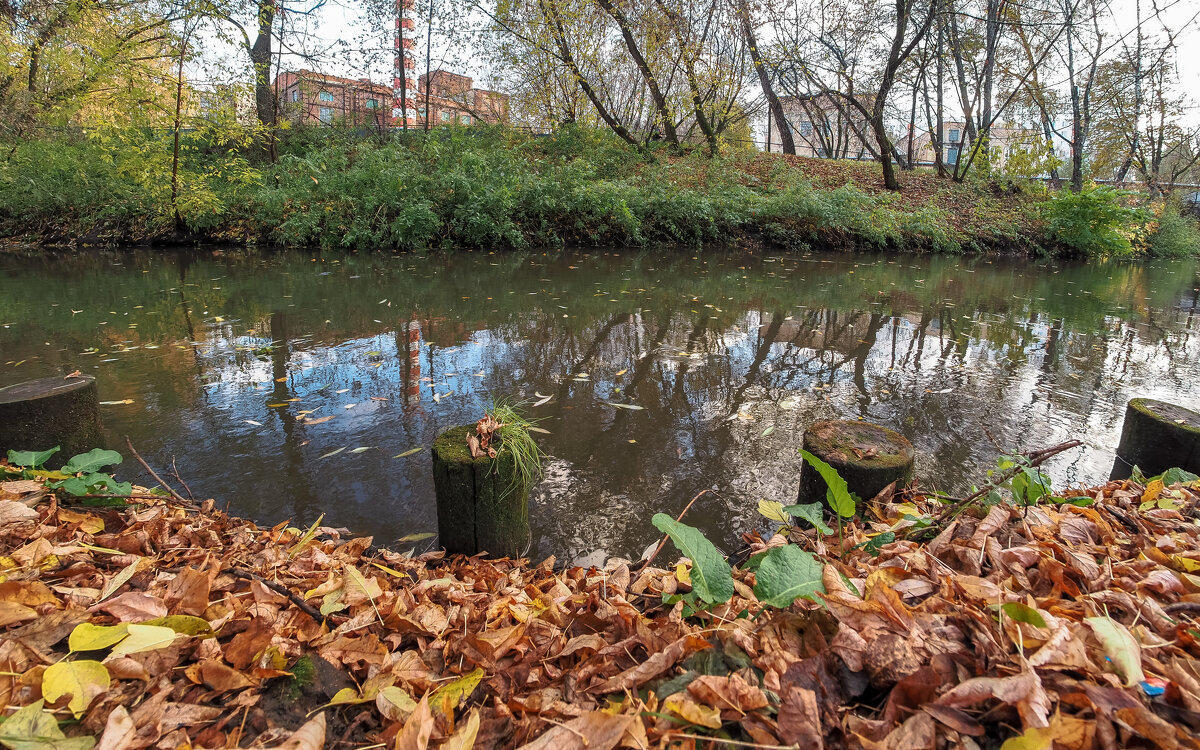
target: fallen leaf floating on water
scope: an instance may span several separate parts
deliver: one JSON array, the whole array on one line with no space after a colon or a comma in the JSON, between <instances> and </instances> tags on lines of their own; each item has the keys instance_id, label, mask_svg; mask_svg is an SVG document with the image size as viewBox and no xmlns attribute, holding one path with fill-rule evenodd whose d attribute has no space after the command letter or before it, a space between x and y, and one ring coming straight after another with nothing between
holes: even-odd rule
<instances>
[{"instance_id":1,"label":"fallen leaf floating on water","mask_svg":"<svg viewBox=\"0 0 1200 750\"><path fill-rule=\"evenodd\" d=\"M328 458L336 455L346 450L346 447L341 447L325 454L320 456L318 460Z\"/></svg>"},{"instance_id":2,"label":"fallen leaf floating on water","mask_svg":"<svg viewBox=\"0 0 1200 750\"><path fill-rule=\"evenodd\" d=\"M360 454L364 452L368 451L372 449L371 447L358 447L351 450L350 453L355 454Z\"/></svg>"},{"instance_id":3,"label":"fallen leaf floating on water","mask_svg":"<svg viewBox=\"0 0 1200 750\"><path fill-rule=\"evenodd\" d=\"M616 559L589 568L446 555L440 550L396 552L321 524L261 528L218 511L212 501L187 512L141 499L134 508L85 510L42 496L32 508L15 499L47 495L43 480L0 481L0 689L7 692L0 742L10 747L85 749L140 747L259 747L310 750L348 733L346 747L427 748L611 748L704 747L706 736L756 746L958 747L970 736L986 747L1195 747L1200 648L1194 600L1200 588L1200 482L1183 480L1149 488L1126 481L1059 493L1073 505L974 508L923 531L913 524L941 513L946 505L904 487L875 499L871 522L844 518L839 533L823 521L823 503L795 507L764 499L758 509L783 531L767 540L751 532L741 539L750 557L723 578L714 577L727 560L698 531L666 516L654 516L686 549L686 561L671 541L645 570ZM301 690L294 708L264 708L308 669L320 673L330 694ZM393 541L396 546L428 544L430 531Z\"/></svg>"},{"instance_id":4,"label":"fallen leaf floating on water","mask_svg":"<svg viewBox=\"0 0 1200 750\"><path fill-rule=\"evenodd\" d=\"M631 404L624 404L612 402L602 402L608 405L617 408L631 410L644 410L645 407L639 405Z\"/></svg>"},{"instance_id":5,"label":"fallen leaf floating on water","mask_svg":"<svg viewBox=\"0 0 1200 750\"><path fill-rule=\"evenodd\" d=\"M315 425L330 421L336 417L336 415L331 415L313 419L305 419L301 420L302 424L311 425Z\"/></svg>"},{"instance_id":6,"label":"fallen leaf floating on water","mask_svg":"<svg viewBox=\"0 0 1200 750\"><path fill-rule=\"evenodd\" d=\"M535 391L535 397L539 399L530 406L537 407L545 404L551 400L553 396L544 396L538 392Z\"/></svg>"},{"instance_id":7,"label":"fallen leaf floating on water","mask_svg":"<svg viewBox=\"0 0 1200 750\"><path fill-rule=\"evenodd\" d=\"M252 420L246 419L248 420L244 420L245 423L255 426L263 426L262 423Z\"/></svg>"},{"instance_id":8,"label":"fallen leaf floating on water","mask_svg":"<svg viewBox=\"0 0 1200 750\"><path fill-rule=\"evenodd\" d=\"M134 403L134 399L122 399L124 400L110 401L103 401L99 402L100 405L109 406L122 405L126 405Z\"/></svg>"},{"instance_id":9,"label":"fallen leaf floating on water","mask_svg":"<svg viewBox=\"0 0 1200 750\"><path fill-rule=\"evenodd\" d=\"M423 446L417 446L394 456L394 458L402 458L410 456L416 454L422 450Z\"/></svg>"}]
</instances>

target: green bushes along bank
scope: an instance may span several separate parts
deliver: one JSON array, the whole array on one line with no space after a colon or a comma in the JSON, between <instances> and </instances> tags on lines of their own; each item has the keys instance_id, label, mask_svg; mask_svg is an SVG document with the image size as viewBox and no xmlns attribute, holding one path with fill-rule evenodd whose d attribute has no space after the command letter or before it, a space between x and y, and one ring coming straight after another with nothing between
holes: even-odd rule
<instances>
[{"instance_id":1,"label":"green bushes along bank","mask_svg":"<svg viewBox=\"0 0 1200 750\"><path fill-rule=\"evenodd\" d=\"M536 137L500 128L471 127L374 137L355 137L334 131L294 131L282 144L277 162L248 159L246 144L226 142L206 130L184 133L175 184L170 133L126 130L16 143L0 166L0 234L41 243L125 243L179 239L369 250L398 248L682 244L760 242L792 249L810 246L871 246L944 252L981 251L1102 255L1200 253L1200 236L1194 222L1165 205L1140 202L1114 190L1099 187L1074 196L1033 185L1015 189L984 182L960 185L924 172L904 173L900 194L878 190L877 165L736 152L717 157L640 155L606 133L567 127L552 136Z\"/></svg>"}]
</instances>

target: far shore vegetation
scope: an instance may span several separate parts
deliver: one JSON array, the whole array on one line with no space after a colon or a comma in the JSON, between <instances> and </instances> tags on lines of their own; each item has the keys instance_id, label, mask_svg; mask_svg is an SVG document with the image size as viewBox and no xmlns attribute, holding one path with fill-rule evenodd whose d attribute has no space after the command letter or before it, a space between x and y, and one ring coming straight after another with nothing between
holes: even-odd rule
<instances>
[{"instance_id":1,"label":"far shore vegetation","mask_svg":"<svg viewBox=\"0 0 1200 750\"><path fill-rule=\"evenodd\" d=\"M178 159L174 159L173 132L130 128L84 130L16 141L0 165L0 234L12 241L51 245L224 242L269 246L377 251L443 248L512 248L605 245L749 245L785 249L852 247L952 253L972 252L1109 257L1194 255L1200 252L1200 232L1194 219L1181 215L1178 199L1155 198L1090 184L1077 193L1035 180L978 169L962 184L920 169L900 172L900 191L882 190L876 163L810 159L729 147L714 157L705 150L634 149L607 131L568 125L542 137L502 126L448 127L425 132L374 134L329 128L293 128L280 139L275 160L262 158L251 140L214 127L182 132Z\"/></svg>"}]
</instances>

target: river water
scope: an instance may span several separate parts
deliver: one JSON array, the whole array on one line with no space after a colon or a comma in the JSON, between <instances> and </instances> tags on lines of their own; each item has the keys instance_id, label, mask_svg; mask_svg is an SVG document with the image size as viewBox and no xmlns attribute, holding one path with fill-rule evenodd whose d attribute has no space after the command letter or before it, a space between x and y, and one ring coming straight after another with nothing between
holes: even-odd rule
<instances>
[{"instance_id":1,"label":"river water","mask_svg":"<svg viewBox=\"0 0 1200 750\"><path fill-rule=\"evenodd\" d=\"M755 510L759 498L792 502L798 484L800 434L814 420L858 417L896 429L915 443L922 485L958 493L982 479L1002 451L1037 449L1076 437L1087 443L1047 464L1056 484L1106 480L1127 399L1148 395L1195 408L1200 402L1200 280L1195 262L1076 264L993 259L870 254L763 255L734 252L475 253L369 256L212 250L183 254L153 252L46 257L0 256L0 386L78 369L97 377L109 447L121 449L126 434L152 465L176 467L193 491L260 522L324 523L375 536L377 543L424 549L437 541L397 542L436 529L429 446L438 431L478 419L491 398L547 403L527 410L549 434L536 435L551 459L532 499L533 555L585 562L611 555L636 556L656 537L649 518L658 511L676 514L700 489L712 488L686 516L726 550L736 548L740 534L766 524ZM128 459L117 476L137 479L140 468Z\"/></svg>"}]
</instances>

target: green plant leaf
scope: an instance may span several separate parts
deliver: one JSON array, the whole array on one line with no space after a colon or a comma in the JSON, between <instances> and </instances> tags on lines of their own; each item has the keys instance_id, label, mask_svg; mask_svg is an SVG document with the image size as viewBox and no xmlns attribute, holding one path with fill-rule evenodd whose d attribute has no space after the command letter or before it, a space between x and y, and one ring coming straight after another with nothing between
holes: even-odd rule
<instances>
[{"instance_id":1,"label":"green plant leaf","mask_svg":"<svg viewBox=\"0 0 1200 750\"><path fill-rule=\"evenodd\" d=\"M6 718L0 726L0 743L13 750L90 750L95 745L96 739L89 737L66 738L52 715L43 711L44 699L39 699Z\"/></svg>"},{"instance_id":2,"label":"green plant leaf","mask_svg":"<svg viewBox=\"0 0 1200 750\"><path fill-rule=\"evenodd\" d=\"M1091 617L1084 620L1087 625L1091 627L1103 647L1105 654L1125 680L1127 686L1143 682L1145 677L1141 664L1141 648L1130 632L1121 624L1108 617Z\"/></svg>"},{"instance_id":3,"label":"green plant leaf","mask_svg":"<svg viewBox=\"0 0 1200 750\"><path fill-rule=\"evenodd\" d=\"M45 451L21 451L9 450L7 455L8 461L11 465L33 468L40 467L52 456L61 450L61 447L57 446Z\"/></svg>"},{"instance_id":4,"label":"green plant leaf","mask_svg":"<svg viewBox=\"0 0 1200 750\"><path fill-rule=\"evenodd\" d=\"M68 473L92 473L104 467L120 464L123 460L121 454L115 451L96 448L86 453L73 456L61 470Z\"/></svg>"},{"instance_id":5,"label":"green plant leaf","mask_svg":"<svg viewBox=\"0 0 1200 750\"><path fill-rule=\"evenodd\" d=\"M861 545L862 549L870 555L877 556L884 545L894 542L896 537L894 532L886 531L875 535Z\"/></svg>"},{"instance_id":6,"label":"green plant leaf","mask_svg":"<svg viewBox=\"0 0 1200 750\"><path fill-rule=\"evenodd\" d=\"M72 696L67 705L77 719L81 716L96 697L106 692L109 688L111 680L108 670L102 663L92 660L59 661L48 667L43 674L41 689L44 699L54 702L68 693Z\"/></svg>"},{"instance_id":7,"label":"green plant leaf","mask_svg":"<svg viewBox=\"0 0 1200 750\"><path fill-rule=\"evenodd\" d=\"M1024 604L1017 602L1009 602L1001 605L1000 608L1006 615L1015 621L1024 623L1043 628L1047 627L1044 617L1036 610Z\"/></svg>"},{"instance_id":8,"label":"green plant leaf","mask_svg":"<svg viewBox=\"0 0 1200 750\"><path fill-rule=\"evenodd\" d=\"M823 534L830 535L835 531L823 521L824 505L820 502L808 504L799 504L783 507L784 511L794 516L802 519L808 522Z\"/></svg>"},{"instance_id":9,"label":"green plant leaf","mask_svg":"<svg viewBox=\"0 0 1200 750\"><path fill-rule=\"evenodd\" d=\"M653 525L668 536L682 554L692 561L691 575L693 590L701 600L709 604L719 604L729 600L734 592L731 567L717 549L699 530L678 521L661 512L652 517Z\"/></svg>"},{"instance_id":10,"label":"green plant leaf","mask_svg":"<svg viewBox=\"0 0 1200 750\"><path fill-rule=\"evenodd\" d=\"M844 518L854 517L856 510L856 501L849 491L847 483L833 467L808 451L801 449L800 452L804 459L817 471L828 486L827 499L831 508L840 516Z\"/></svg>"},{"instance_id":11,"label":"green plant leaf","mask_svg":"<svg viewBox=\"0 0 1200 750\"><path fill-rule=\"evenodd\" d=\"M789 544L769 549L758 566L754 592L759 601L770 606L781 608L789 606L799 597L813 598L813 593L825 591L822 581L823 565L811 554L794 545Z\"/></svg>"},{"instance_id":12,"label":"green plant leaf","mask_svg":"<svg viewBox=\"0 0 1200 750\"><path fill-rule=\"evenodd\" d=\"M1200 479L1197 475L1180 468L1175 467L1169 469L1160 476L1164 487L1169 487L1176 483L1185 484Z\"/></svg>"}]
</instances>

